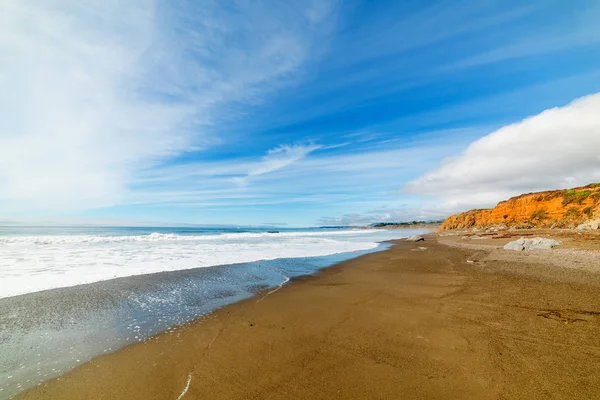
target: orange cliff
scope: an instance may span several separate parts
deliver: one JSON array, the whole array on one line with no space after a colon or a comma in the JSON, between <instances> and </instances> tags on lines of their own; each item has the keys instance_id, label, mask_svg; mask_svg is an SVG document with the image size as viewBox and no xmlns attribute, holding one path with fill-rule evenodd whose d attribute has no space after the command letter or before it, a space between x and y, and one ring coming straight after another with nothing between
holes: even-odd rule
<instances>
[{"instance_id":1,"label":"orange cliff","mask_svg":"<svg viewBox=\"0 0 600 400\"><path fill-rule=\"evenodd\" d=\"M439 231L457 229L484 228L496 226L505 226L509 228L564 228L597 229L600 222L600 182L583 187L566 190L559 190L525 194L501 202L492 209L476 209L448 217L440 227Z\"/></svg>"}]
</instances>

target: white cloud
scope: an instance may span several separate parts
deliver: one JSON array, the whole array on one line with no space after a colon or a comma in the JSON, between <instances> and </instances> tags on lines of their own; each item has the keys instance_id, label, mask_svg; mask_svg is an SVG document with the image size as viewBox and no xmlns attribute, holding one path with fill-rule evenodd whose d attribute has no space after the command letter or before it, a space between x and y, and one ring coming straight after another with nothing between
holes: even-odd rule
<instances>
[{"instance_id":1,"label":"white cloud","mask_svg":"<svg viewBox=\"0 0 600 400\"><path fill-rule=\"evenodd\" d=\"M229 169L230 173L237 169L238 171L242 169L244 175L231 178L231 181L241 186L247 185L251 177L255 177L271 173L287 167L306 157L310 153L322 147L314 145L281 145L268 151L266 155L262 157L261 161L245 164L238 164Z\"/></svg>"},{"instance_id":2,"label":"white cloud","mask_svg":"<svg viewBox=\"0 0 600 400\"><path fill-rule=\"evenodd\" d=\"M113 1L96 0L80 3L63 0L3 0L0 4L0 117L0 202L5 210L82 209L118 204L126 197L139 170L151 168L182 152L199 149L210 143L224 139L209 134L212 126L240 115L239 105L260 102L270 91L288 82L310 54L310 48L317 40L320 24L326 24L325 15L319 21L298 11L309 9L309 4L275 2L261 5L241 0L236 2L235 10L224 6L219 1L166 3L152 0Z\"/></svg>"},{"instance_id":3,"label":"white cloud","mask_svg":"<svg viewBox=\"0 0 600 400\"><path fill-rule=\"evenodd\" d=\"M511 196L527 192L577 186L600 180L600 92L574 101L566 106L549 109L535 116L527 118L520 122L506 126L474 142L462 153L455 157L447 159L438 167L407 184L406 188L410 193L436 197L444 209L458 211L462 209L476 207L488 207Z\"/></svg>"},{"instance_id":4,"label":"white cloud","mask_svg":"<svg viewBox=\"0 0 600 400\"><path fill-rule=\"evenodd\" d=\"M295 146L282 145L269 151L267 155L262 158L261 162L251 168L247 176L256 176L261 175L279 170L296 162L307 156L310 153L320 148L318 145L293 145Z\"/></svg>"}]
</instances>

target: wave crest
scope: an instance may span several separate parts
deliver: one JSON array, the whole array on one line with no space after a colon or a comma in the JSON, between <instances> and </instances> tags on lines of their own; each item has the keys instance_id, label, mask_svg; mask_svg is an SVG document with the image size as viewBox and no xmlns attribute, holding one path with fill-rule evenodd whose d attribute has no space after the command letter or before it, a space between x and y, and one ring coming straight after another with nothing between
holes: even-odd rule
<instances>
[{"instance_id":1,"label":"wave crest","mask_svg":"<svg viewBox=\"0 0 600 400\"><path fill-rule=\"evenodd\" d=\"M324 232L284 232L278 233L258 232L227 233L207 235L183 235L171 233L164 233L154 232L150 234L141 235L119 236L74 235L57 236L0 236L0 244L22 244L45 245L55 244L100 243L141 242L184 241L211 241L245 239L286 238L319 237L330 236L361 235L376 231L360 230L345 230L347 231Z\"/></svg>"}]
</instances>

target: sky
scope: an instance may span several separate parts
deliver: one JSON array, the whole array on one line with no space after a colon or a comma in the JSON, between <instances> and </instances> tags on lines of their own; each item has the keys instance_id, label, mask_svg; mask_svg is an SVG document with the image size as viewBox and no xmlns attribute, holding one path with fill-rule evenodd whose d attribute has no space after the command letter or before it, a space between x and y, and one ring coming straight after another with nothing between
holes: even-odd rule
<instances>
[{"instance_id":1,"label":"sky","mask_svg":"<svg viewBox=\"0 0 600 400\"><path fill-rule=\"evenodd\" d=\"M155 224L198 224L310 226L439 219L470 208L491 207L499 201L524 192L571 187L600 181L600 2L593 0L464 0L349 1L337 0L268 1L226 0L106 0L68 1L2 0L0 10L0 224L87 223L118 225Z\"/></svg>"}]
</instances>

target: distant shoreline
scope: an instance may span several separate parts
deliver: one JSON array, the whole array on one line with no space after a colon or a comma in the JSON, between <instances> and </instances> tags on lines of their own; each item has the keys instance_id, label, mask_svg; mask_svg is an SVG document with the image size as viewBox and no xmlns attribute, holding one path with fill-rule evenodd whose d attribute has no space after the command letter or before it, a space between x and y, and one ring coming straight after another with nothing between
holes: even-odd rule
<instances>
[{"instance_id":1,"label":"distant shoreline","mask_svg":"<svg viewBox=\"0 0 600 400\"><path fill-rule=\"evenodd\" d=\"M430 229L433 231L437 230L441 225L442 222L420 222L418 223L387 223L377 224L370 226L362 227L365 229Z\"/></svg>"},{"instance_id":2,"label":"distant shoreline","mask_svg":"<svg viewBox=\"0 0 600 400\"><path fill-rule=\"evenodd\" d=\"M434 230L436 230L442 225L443 221L435 221L431 222L421 221L416 221L412 222L386 222L374 223L370 225L352 225L330 226L321 226L317 229L417 229L428 228Z\"/></svg>"}]
</instances>

